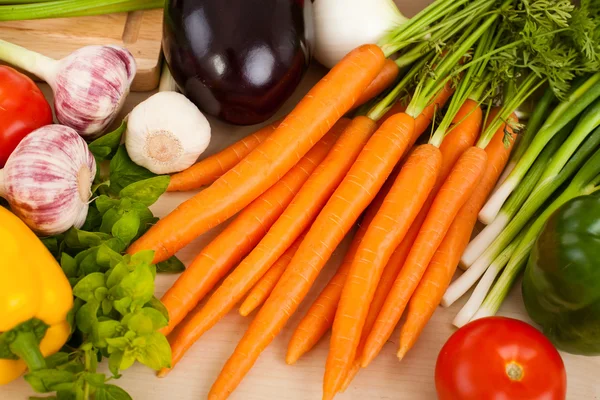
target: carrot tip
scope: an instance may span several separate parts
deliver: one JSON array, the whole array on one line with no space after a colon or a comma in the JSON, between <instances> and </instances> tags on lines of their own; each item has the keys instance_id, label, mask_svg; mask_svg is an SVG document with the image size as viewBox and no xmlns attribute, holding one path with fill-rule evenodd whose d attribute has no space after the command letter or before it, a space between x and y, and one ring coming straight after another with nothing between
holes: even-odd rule
<instances>
[{"instance_id":1,"label":"carrot tip","mask_svg":"<svg viewBox=\"0 0 600 400\"><path fill-rule=\"evenodd\" d=\"M323 395L322 400L333 400L334 396L335 398L335 393L323 393Z\"/></svg>"},{"instance_id":2,"label":"carrot tip","mask_svg":"<svg viewBox=\"0 0 600 400\"><path fill-rule=\"evenodd\" d=\"M158 370L157 374L156 374L158 378L162 378L166 377L171 370L170 368L164 368L159 371Z\"/></svg>"},{"instance_id":3,"label":"carrot tip","mask_svg":"<svg viewBox=\"0 0 600 400\"><path fill-rule=\"evenodd\" d=\"M288 354L286 357L286 364L291 365L295 364L298 361L299 357L295 355L292 355L294 356Z\"/></svg>"},{"instance_id":4,"label":"carrot tip","mask_svg":"<svg viewBox=\"0 0 600 400\"><path fill-rule=\"evenodd\" d=\"M239 314L244 317L247 317L250 313L252 311L250 311L245 308L240 308L239 310Z\"/></svg>"}]
</instances>

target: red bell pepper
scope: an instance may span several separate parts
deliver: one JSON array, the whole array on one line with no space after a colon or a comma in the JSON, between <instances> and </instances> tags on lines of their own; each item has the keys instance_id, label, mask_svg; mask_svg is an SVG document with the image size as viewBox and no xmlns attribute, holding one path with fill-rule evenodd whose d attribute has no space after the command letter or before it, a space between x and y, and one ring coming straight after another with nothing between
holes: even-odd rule
<instances>
[{"instance_id":1,"label":"red bell pepper","mask_svg":"<svg viewBox=\"0 0 600 400\"><path fill-rule=\"evenodd\" d=\"M52 111L42 92L31 79L10 67L0 66L0 168L3 168L10 155L24 137L35 129L52 123Z\"/></svg>"}]
</instances>

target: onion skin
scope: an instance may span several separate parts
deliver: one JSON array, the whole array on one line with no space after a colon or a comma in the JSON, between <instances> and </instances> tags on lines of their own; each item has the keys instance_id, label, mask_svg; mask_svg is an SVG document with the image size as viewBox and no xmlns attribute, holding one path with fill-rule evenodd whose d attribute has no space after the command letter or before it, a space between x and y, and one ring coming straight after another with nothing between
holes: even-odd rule
<instances>
[{"instance_id":1,"label":"onion skin","mask_svg":"<svg viewBox=\"0 0 600 400\"><path fill-rule=\"evenodd\" d=\"M172 74L182 92L204 112L230 123L241 125L257 124L271 118L295 90L308 66L311 54L312 22L312 1L286 0L168 0L165 10L163 49Z\"/></svg>"},{"instance_id":2,"label":"onion skin","mask_svg":"<svg viewBox=\"0 0 600 400\"><path fill-rule=\"evenodd\" d=\"M85 142L74 129L60 125L48 125L34 131L23 139L9 158L4 169L0 171L0 195L8 200L12 210L19 217L34 231L40 235L54 235L64 232L73 226L80 228L85 221L87 214L92 182L96 172L96 162Z\"/></svg>"}]
</instances>

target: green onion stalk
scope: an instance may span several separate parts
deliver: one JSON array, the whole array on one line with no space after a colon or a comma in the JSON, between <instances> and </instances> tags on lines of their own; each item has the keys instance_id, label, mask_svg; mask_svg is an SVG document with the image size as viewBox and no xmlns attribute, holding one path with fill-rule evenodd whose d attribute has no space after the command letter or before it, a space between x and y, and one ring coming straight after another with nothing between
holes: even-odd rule
<instances>
[{"instance_id":1,"label":"green onion stalk","mask_svg":"<svg viewBox=\"0 0 600 400\"><path fill-rule=\"evenodd\" d=\"M472 319L477 319L495 315L506 297L519 274L523 271L530 253L548 218L560 207L569 201L577 197L591 194L600 190L600 150L597 150L576 175L568 186L541 214L531 225L515 250L502 274Z\"/></svg>"},{"instance_id":2,"label":"green onion stalk","mask_svg":"<svg viewBox=\"0 0 600 400\"><path fill-rule=\"evenodd\" d=\"M70 0L30 1L0 0L0 21L29 20L51 18L74 17L98 15L162 8L164 5L164 0Z\"/></svg>"},{"instance_id":3,"label":"green onion stalk","mask_svg":"<svg viewBox=\"0 0 600 400\"><path fill-rule=\"evenodd\" d=\"M576 184L582 180L582 171L591 169L589 164L591 160L590 155L596 151L600 145L600 128L595 128L560 171L555 175L554 179L546 181L542 184L538 184L507 226L470 268L450 285L443 298L443 303L446 307L452 304L472 287L494 261L531 220L544 204L561 186L577 172L572 181ZM473 301L468 311L464 311L462 319L466 319L464 315L473 315L477 310L475 301ZM571 135L579 134L584 131L585 121L581 120ZM564 143L554 156L568 147ZM578 172L582 165L585 166ZM573 192L572 188L569 193Z\"/></svg>"},{"instance_id":4,"label":"green onion stalk","mask_svg":"<svg viewBox=\"0 0 600 400\"><path fill-rule=\"evenodd\" d=\"M468 269L491 245L498 236L505 228L522 206L538 183L558 149L569 136L573 130L574 125L574 121L562 129L552 140L537 159L522 182L504 205L500 212L493 222L482 229L476 237L472 239L461 257L461 265L464 269Z\"/></svg>"}]
</instances>

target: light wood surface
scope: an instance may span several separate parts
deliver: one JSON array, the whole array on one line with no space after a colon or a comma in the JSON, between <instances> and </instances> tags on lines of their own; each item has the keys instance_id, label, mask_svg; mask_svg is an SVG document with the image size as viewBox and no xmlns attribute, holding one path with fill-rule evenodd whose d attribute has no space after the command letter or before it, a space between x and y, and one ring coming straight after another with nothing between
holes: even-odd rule
<instances>
[{"instance_id":1,"label":"light wood surface","mask_svg":"<svg viewBox=\"0 0 600 400\"><path fill-rule=\"evenodd\" d=\"M25 21L16 21L0 22L0 38L56 59L63 58L78 48L89 45L117 45L126 47L136 59L138 71L132 86L132 91L148 91L157 87L160 73L161 57L162 17L163 11L159 10L154 10L96 16Z\"/></svg>"},{"instance_id":2,"label":"light wood surface","mask_svg":"<svg viewBox=\"0 0 600 400\"><path fill-rule=\"evenodd\" d=\"M400 364L396 357L398 332L394 333L381 354L368 369L361 371L346 393L337 397L341 400L435 400L434 369L437 354L454 329L450 323L466 299L462 299L449 309L439 308L416 346ZM125 372L117 383L127 390L135 400L191 400L204 399L223 365L244 333L253 315L247 318L239 316L236 309L200 339L171 373L164 379L156 378L153 371L138 365ZM297 313L282 332L262 355L253 369L232 396L231 400L320 400L323 371L328 347L328 337L294 366L287 366L284 361L286 347L294 328L320 290L335 270L348 244L346 239L341 245ZM563 354L568 374L568 400L589 400L600 399L600 357L593 358ZM212 141L207 154L214 152L252 132L257 127L235 127L210 119L213 132ZM529 321L522 303L519 286L515 287L502 308L500 314ZM0 388L0 400L23 400L34 394L22 379ZM165 194L153 208L157 216L165 215L193 193ZM177 255L188 265L204 245L223 228L216 228L199 238ZM286 104L278 115L282 115L291 109L298 99L324 72L317 66L311 68L294 97ZM161 296L177 276L161 275L157 279L157 295ZM134 93L129 96L123 116L149 94ZM48 88L43 86L44 92L50 95Z\"/></svg>"}]
</instances>

